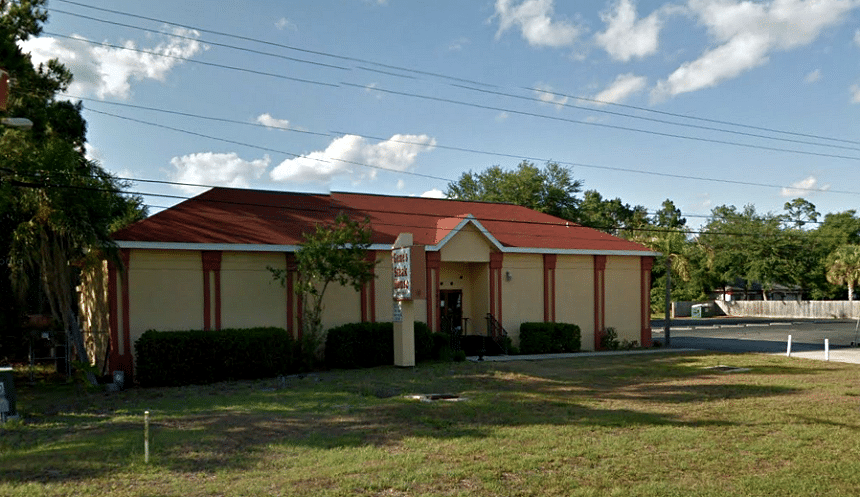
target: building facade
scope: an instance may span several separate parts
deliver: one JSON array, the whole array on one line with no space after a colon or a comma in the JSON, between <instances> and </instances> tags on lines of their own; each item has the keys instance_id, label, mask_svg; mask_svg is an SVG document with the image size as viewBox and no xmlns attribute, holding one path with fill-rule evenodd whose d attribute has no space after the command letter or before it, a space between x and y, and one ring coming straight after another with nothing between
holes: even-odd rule
<instances>
[{"instance_id":1,"label":"building facade","mask_svg":"<svg viewBox=\"0 0 860 497\"><path fill-rule=\"evenodd\" d=\"M424 286L415 303L416 318L439 332L449 326L460 326L463 334L486 334L488 314L505 328L516 345L521 322L569 322L581 327L583 350L598 349L603 329L615 328L619 338L650 346L650 278L654 252L643 246L522 207L506 204L345 193L325 195L215 188L113 234L121 256L85 278L81 304L85 327L110 329L109 368L133 373L134 343L145 330L219 329L276 326L301 334L301 305L293 288L298 274L294 255L306 234L318 225L332 222L338 213L369 220L373 234L369 257L377 261L374 279L358 292L349 287L330 286L325 296L324 328L357 321L391 321L394 313L391 245L400 233L410 233L424 260ZM271 268L287 270L285 285L273 278Z\"/></svg>"}]
</instances>

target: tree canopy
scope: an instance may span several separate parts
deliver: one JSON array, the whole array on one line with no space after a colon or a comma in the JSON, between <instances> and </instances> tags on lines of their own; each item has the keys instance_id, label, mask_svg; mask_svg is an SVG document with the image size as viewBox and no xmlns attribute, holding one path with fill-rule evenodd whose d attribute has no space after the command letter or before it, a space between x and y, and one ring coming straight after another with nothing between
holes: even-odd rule
<instances>
[{"instance_id":1,"label":"tree canopy","mask_svg":"<svg viewBox=\"0 0 860 497\"><path fill-rule=\"evenodd\" d=\"M6 111L9 116L29 118L34 124L31 130L0 128L0 219L3 233L0 237L0 249L10 263L7 268L23 296L28 288L38 287L46 298L50 313L68 334L80 362L90 362L78 325L75 291L80 271L92 253L110 253L113 246L109 236L112 229L146 215L140 198L121 194L122 183L85 155L86 123L81 114L82 105L56 99L57 93L64 91L72 81L71 73L55 60L34 68L28 54L22 52L17 42L39 34L46 19L45 0L16 1L0 0L0 66L9 73L13 82ZM41 312L45 309L30 309L19 299L18 305L4 308L6 322L16 328L24 312ZM8 278L0 280L0 292L13 295ZM2 337L4 347L10 340L9 335Z\"/></svg>"},{"instance_id":2,"label":"tree canopy","mask_svg":"<svg viewBox=\"0 0 860 497\"><path fill-rule=\"evenodd\" d=\"M576 195L581 190L582 182L573 178L570 169L553 162L547 162L544 168L539 168L532 163L524 160L513 170L506 170L497 165L490 167L479 173L469 172L463 173L458 181L449 183L445 194L448 198L472 201L506 202L527 207L545 213L570 220L575 219L578 202Z\"/></svg>"}]
</instances>

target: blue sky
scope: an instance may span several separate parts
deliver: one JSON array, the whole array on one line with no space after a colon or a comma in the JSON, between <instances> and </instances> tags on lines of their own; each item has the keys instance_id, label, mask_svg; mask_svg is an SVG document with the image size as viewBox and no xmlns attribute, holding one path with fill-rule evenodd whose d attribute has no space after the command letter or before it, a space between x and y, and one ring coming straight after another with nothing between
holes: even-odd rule
<instances>
[{"instance_id":1,"label":"blue sky","mask_svg":"<svg viewBox=\"0 0 860 497\"><path fill-rule=\"evenodd\" d=\"M776 0L759 2L726 0L569 2L546 0L419 1L371 0L131 2L49 0L49 21L42 36L23 45L37 63L56 56L72 70L76 79L68 94L83 99L91 156L120 177L294 191L348 191L403 195L437 195L465 171L551 160L572 166L574 176L603 195L654 210L668 197L689 216L708 214L713 206L754 204L759 211L781 212L784 202L803 196L824 213L860 208L860 0ZM181 197L202 191L190 186L137 182L132 190ZM146 195L153 213L181 199Z\"/></svg>"}]
</instances>

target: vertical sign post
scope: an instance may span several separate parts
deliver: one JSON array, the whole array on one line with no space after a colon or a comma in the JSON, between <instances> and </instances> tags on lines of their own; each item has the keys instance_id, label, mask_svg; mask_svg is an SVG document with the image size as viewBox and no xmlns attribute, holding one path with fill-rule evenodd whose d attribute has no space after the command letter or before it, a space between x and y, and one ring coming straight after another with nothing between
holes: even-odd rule
<instances>
[{"instance_id":1,"label":"vertical sign post","mask_svg":"<svg viewBox=\"0 0 860 497\"><path fill-rule=\"evenodd\" d=\"M394 307L394 365L402 367L413 367L415 363L414 320L414 313L411 248L413 239L411 233L401 233L396 240L392 248L393 291Z\"/></svg>"}]
</instances>

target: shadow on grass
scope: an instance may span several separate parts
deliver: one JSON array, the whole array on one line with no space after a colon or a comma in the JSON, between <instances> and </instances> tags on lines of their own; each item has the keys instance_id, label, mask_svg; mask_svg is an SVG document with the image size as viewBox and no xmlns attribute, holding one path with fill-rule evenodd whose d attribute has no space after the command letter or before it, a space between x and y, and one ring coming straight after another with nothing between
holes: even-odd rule
<instances>
[{"instance_id":1,"label":"shadow on grass","mask_svg":"<svg viewBox=\"0 0 860 497\"><path fill-rule=\"evenodd\" d=\"M152 466L182 473L206 473L255 467L273 447L296 451L395 446L411 436L441 440L493 439L500 428L539 426L580 427L725 427L737 424L728 419L697 419L674 408L662 410L653 406L796 395L805 389L756 382L751 376L815 374L816 368L791 366L777 361L765 362L746 376L724 375L703 369L701 356L677 355L596 358L523 363L477 363L422 365L413 370L390 368L320 373L312 378L226 384L170 389L136 389L105 398L110 410L121 404L142 411L141 406L156 404L152 422ZM76 481L123 472L143 461L143 424L108 414L47 415L43 422L22 425L9 430L0 429L2 448L0 482L35 482ZM405 394L453 392L466 398L461 402L422 402L405 398Z\"/></svg>"}]
</instances>

